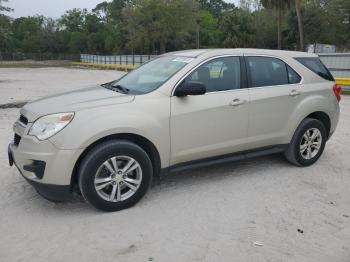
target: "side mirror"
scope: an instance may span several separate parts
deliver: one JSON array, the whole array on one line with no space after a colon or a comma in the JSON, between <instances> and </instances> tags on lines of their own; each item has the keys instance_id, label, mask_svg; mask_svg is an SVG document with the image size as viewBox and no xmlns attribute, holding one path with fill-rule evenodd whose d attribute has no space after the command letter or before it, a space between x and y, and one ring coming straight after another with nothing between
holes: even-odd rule
<instances>
[{"instance_id":1,"label":"side mirror","mask_svg":"<svg viewBox=\"0 0 350 262\"><path fill-rule=\"evenodd\" d=\"M205 85L199 82L185 82L180 85L179 85L175 91L174 95L178 97L182 97L190 95L202 95L206 93L206 89Z\"/></svg>"}]
</instances>

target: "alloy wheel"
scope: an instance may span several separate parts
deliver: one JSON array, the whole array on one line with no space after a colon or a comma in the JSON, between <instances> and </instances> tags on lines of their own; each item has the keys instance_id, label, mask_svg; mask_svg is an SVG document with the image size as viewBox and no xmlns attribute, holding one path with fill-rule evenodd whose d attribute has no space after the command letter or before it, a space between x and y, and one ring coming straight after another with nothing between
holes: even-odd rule
<instances>
[{"instance_id":1,"label":"alloy wheel","mask_svg":"<svg viewBox=\"0 0 350 262\"><path fill-rule=\"evenodd\" d=\"M302 137L300 145L300 153L303 158L309 160L313 158L317 155L321 148L322 144L322 135L319 129L315 128L311 128L306 131Z\"/></svg>"},{"instance_id":2,"label":"alloy wheel","mask_svg":"<svg viewBox=\"0 0 350 262\"><path fill-rule=\"evenodd\" d=\"M96 173L94 181L95 189L99 196L106 201L115 202L123 201L133 196L137 191L141 184L142 180L142 170L140 165L135 159L128 156L116 156L109 159L102 164L98 169Z\"/></svg>"}]
</instances>

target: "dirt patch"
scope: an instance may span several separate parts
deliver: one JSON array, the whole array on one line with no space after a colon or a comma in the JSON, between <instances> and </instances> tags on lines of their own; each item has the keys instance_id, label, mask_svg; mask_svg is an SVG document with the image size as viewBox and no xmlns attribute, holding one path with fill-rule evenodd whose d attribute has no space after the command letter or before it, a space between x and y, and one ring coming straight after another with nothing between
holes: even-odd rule
<instances>
[{"instance_id":1,"label":"dirt patch","mask_svg":"<svg viewBox=\"0 0 350 262\"><path fill-rule=\"evenodd\" d=\"M26 101L22 101L20 102L16 102L4 104L0 104L0 109L4 109L17 108L21 108L28 102Z\"/></svg>"}]
</instances>

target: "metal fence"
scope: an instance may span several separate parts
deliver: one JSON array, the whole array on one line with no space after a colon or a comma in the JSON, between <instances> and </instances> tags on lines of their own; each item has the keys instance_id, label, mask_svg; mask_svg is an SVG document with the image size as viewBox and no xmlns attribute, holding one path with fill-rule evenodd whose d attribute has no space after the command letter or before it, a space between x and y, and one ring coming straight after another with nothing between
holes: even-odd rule
<instances>
[{"instance_id":1,"label":"metal fence","mask_svg":"<svg viewBox=\"0 0 350 262\"><path fill-rule=\"evenodd\" d=\"M84 63L95 64L110 64L129 65L138 66L146 62L147 62L155 57L154 55L118 55L104 56L98 55L80 54L80 62ZM319 54L320 57L324 64L329 68L333 75L337 78L350 78L350 53L335 53L333 54Z\"/></svg>"},{"instance_id":2,"label":"metal fence","mask_svg":"<svg viewBox=\"0 0 350 262\"><path fill-rule=\"evenodd\" d=\"M319 56L322 61L329 69L335 78L350 78L350 53L335 53L333 54L319 54Z\"/></svg>"},{"instance_id":3,"label":"metal fence","mask_svg":"<svg viewBox=\"0 0 350 262\"><path fill-rule=\"evenodd\" d=\"M80 56L80 60L82 63L97 64L110 64L129 65L138 66L150 60L156 56L152 55L117 55L105 56L97 55L81 54Z\"/></svg>"}]
</instances>

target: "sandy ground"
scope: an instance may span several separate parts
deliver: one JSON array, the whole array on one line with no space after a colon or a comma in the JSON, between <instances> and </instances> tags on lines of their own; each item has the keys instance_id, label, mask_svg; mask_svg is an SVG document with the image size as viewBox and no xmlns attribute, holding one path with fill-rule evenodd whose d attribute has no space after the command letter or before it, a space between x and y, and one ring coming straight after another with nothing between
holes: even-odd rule
<instances>
[{"instance_id":1,"label":"sandy ground","mask_svg":"<svg viewBox=\"0 0 350 262\"><path fill-rule=\"evenodd\" d=\"M13 136L11 126L18 116L18 109L0 110L0 167L2 179L0 186L0 261L185 261L285 261L346 262L350 261L350 126L350 97L343 97L341 119L336 133L328 143L323 156L313 167L297 168L290 165L279 155L271 156L187 172L173 174L163 178L161 184L152 188L143 200L133 208L115 213L100 213L78 199L70 203L54 204L42 199L20 176L15 168L10 168L7 163L6 146ZM36 69L28 70L6 70L8 79L15 79L24 86L31 88L30 97L37 97L42 95L40 86L44 87L46 93L53 91L51 83L54 77L55 87L80 85L108 81L116 72L58 69ZM8 96L7 84L1 83L0 97ZM0 68L0 80L4 73Z\"/></svg>"},{"instance_id":2,"label":"sandy ground","mask_svg":"<svg viewBox=\"0 0 350 262\"><path fill-rule=\"evenodd\" d=\"M39 68L35 69L29 68L0 68L0 104L12 103L15 101L26 101L35 99L56 93L58 93L86 87L104 83L117 79L125 73L119 71L97 70L76 69L68 68L53 68Z\"/></svg>"}]
</instances>

